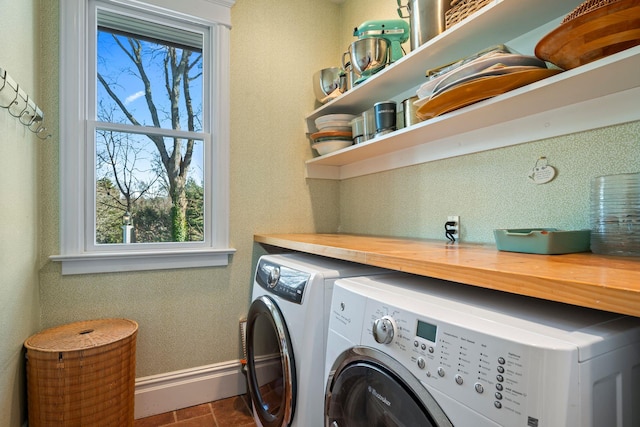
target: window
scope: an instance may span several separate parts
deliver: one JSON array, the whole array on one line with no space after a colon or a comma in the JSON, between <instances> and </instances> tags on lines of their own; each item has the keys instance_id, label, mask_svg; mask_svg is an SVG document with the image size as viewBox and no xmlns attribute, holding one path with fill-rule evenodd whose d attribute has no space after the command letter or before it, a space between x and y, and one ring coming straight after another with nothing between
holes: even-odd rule
<instances>
[{"instance_id":1,"label":"window","mask_svg":"<svg viewBox=\"0 0 640 427\"><path fill-rule=\"evenodd\" d=\"M60 149L61 191L61 254L50 258L63 262L63 274L226 265L232 249L228 248L228 114L229 10L232 4L221 0L182 0L179 5L163 0L150 0L145 3L131 0L65 0L61 5L61 133Z\"/></svg>"}]
</instances>

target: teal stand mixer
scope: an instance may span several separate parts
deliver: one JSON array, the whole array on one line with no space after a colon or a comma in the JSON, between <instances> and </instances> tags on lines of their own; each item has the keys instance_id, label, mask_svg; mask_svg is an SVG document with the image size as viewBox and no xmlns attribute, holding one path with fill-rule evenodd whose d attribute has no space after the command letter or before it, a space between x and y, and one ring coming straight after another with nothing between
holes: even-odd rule
<instances>
[{"instance_id":1,"label":"teal stand mixer","mask_svg":"<svg viewBox=\"0 0 640 427\"><path fill-rule=\"evenodd\" d=\"M351 64L361 77L354 83L358 84L382 69L388 64L399 60L404 54L403 50L401 45L409 39L410 35L410 28L408 23L403 20L396 19L394 20L371 20L363 23L354 29L353 35L359 38L352 44L349 50L351 58ZM343 55L343 65L345 63Z\"/></svg>"},{"instance_id":2,"label":"teal stand mixer","mask_svg":"<svg viewBox=\"0 0 640 427\"><path fill-rule=\"evenodd\" d=\"M410 26L406 21L397 19L391 20L371 20L363 23L354 29L353 35L361 39L376 37L385 39L389 42L390 48L390 55L389 62L392 63L401 58L404 54L401 44L409 40L410 34Z\"/></svg>"}]
</instances>

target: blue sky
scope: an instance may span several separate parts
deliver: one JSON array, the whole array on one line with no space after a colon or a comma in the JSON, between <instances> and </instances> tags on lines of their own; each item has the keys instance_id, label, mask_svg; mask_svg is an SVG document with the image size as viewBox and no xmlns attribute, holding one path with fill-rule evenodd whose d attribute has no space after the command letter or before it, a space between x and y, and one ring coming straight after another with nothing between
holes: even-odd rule
<instances>
[{"instance_id":1,"label":"blue sky","mask_svg":"<svg viewBox=\"0 0 640 427\"><path fill-rule=\"evenodd\" d=\"M144 125L153 126L150 113L144 95L144 86L132 61L116 43L113 39L112 35L101 31L98 37L98 57L97 70L109 83L111 88L122 101L137 121ZM144 69L152 82L152 95L163 128L172 128L168 112L170 108L169 98L164 83L164 67L162 62L164 55L156 50L160 45L154 43L142 41L145 61ZM121 110L110 97L100 83L96 81L99 104L112 111L112 122L130 123ZM196 143L197 150L194 154L190 174L198 183L202 183L203 155L203 143ZM192 81L190 85L190 92L192 96L194 111L202 112L202 77ZM157 151L148 138L141 136L135 139L144 146L143 150L151 153ZM181 129L187 130L186 113L183 99L181 99ZM140 161L136 165L137 169L143 170L151 164ZM119 36L122 43L128 46L126 38ZM201 131L199 123L196 123L196 130ZM191 59L195 58L198 54L192 54Z\"/></svg>"}]
</instances>

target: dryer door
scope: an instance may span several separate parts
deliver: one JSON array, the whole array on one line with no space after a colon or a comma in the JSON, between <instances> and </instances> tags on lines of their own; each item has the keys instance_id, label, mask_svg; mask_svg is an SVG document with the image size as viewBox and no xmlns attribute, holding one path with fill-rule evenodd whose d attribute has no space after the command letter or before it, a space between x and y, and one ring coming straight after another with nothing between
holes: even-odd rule
<instances>
[{"instance_id":1,"label":"dryer door","mask_svg":"<svg viewBox=\"0 0 640 427\"><path fill-rule=\"evenodd\" d=\"M366 347L354 347L342 353L333 366L327 385L327 391L325 399L325 427L373 427L377 426L394 427L404 426L409 427L452 427L452 424L439 406L424 387L409 370L387 355L375 349Z\"/></svg>"},{"instance_id":2,"label":"dryer door","mask_svg":"<svg viewBox=\"0 0 640 427\"><path fill-rule=\"evenodd\" d=\"M296 394L296 380L294 359L290 337L281 312L274 300L268 296L261 296L253 301L248 312L247 325L247 376L249 391L254 409L254 414L258 417L261 427L285 427L290 425L294 413Z\"/></svg>"}]
</instances>

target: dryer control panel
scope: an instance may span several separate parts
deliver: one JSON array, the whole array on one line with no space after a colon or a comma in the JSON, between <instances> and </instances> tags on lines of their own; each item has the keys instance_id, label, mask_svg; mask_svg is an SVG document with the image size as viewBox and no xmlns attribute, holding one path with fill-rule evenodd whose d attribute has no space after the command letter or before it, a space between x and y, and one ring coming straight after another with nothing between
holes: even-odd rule
<instances>
[{"instance_id":1,"label":"dryer control panel","mask_svg":"<svg viewBox=\"0 0 640 427\"><path fill-rule=\"evenodd\" d=\"M258 265L256 271L256 281L259 285L273 294L291 302L302 304L303 297L305 288L311 277L309 273L300 271L263 260L261 260Z\"/></svg>"}]
</instances>

